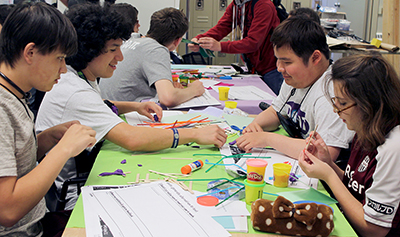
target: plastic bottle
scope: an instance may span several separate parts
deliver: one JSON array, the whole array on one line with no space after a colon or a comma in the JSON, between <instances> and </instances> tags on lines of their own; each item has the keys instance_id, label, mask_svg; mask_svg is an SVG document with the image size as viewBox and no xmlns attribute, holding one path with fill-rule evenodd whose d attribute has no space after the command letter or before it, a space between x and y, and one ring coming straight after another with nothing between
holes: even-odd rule
<instances>
[{"instance_id":1,"label":"plastic bottle","mask_svg":"<svg viewBox=\"0 0 400 237\"><path fill-rule=\"evenodd\" d=\"M198 161L195 161L189 164L182 167L181 169L181 173L184 174L188 174L192 172L201 168L202 168L203 164L204 163L200 160L196 160Z\"/></svg>"}]
</instances>

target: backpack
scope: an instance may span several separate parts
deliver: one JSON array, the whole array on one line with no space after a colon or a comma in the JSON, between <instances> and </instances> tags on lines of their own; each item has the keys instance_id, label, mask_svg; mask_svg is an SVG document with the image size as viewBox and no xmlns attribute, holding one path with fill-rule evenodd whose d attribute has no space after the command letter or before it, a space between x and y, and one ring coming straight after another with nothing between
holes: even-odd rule
<instances>
[{"instance_id":1,"label":"backpack","mask_svg":"<svg viewBox=\"0 0 400 237\"><path fill-rule=\"evenodd\" d=\"M278 17L280 21L281 22L288 18L288 14L285 7L281 4L281 0L272 0L273 3L276 9ZM259 1L257 0L252 0L251 11L254 16L254 5Z\"/></svg>"}]
</instances>

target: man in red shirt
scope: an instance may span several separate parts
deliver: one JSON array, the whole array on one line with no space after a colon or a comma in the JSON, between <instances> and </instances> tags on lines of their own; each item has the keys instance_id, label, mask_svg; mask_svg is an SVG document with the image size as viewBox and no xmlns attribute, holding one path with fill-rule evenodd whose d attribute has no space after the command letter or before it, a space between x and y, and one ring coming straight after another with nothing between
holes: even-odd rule
<instances>
[{"instance_id":1,"label":"man in red shirt","mask_svg":"<svg viewBox=\"0 0 400 237\"><path fill-rule=\"evenodd\" d=\"M275 94L279 94L279 92L283 79L282 75L276 70L276 59L274 56L273 47L270 38L273 31L280 22L274 4L269 0L258 0L254 5L253 0L234 0L227 8L224 14L215 26L203 34L198 35L191 40L198 43L201 47L215 51L220 51L224 53L241 54L250 72L260 74L264 82L273 90ZM233 35L238 37L233 41L221 42L219 41L233 31ZM189 44L189 49L196 52L199 51L199 45Z\"/></svg>"}]
</instances>

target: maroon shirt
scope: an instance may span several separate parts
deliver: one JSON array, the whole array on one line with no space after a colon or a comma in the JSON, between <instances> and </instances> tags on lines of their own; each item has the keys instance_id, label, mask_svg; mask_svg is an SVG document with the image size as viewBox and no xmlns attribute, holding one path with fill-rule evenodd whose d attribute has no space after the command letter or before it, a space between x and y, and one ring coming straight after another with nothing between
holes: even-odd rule
<instances>
[{"instance_id":1,"label":"maroon shirt","mask_svg":"<svg viewBox=\"0 0 400 237\"><path fill-rule=\"evenodd\" d=\"M221 42L221 52L235 54L245 54L257 72L262 75L276 69L276 58L275 58L272 44L270 40L272 32L280 23L275 7L270 0L259 0L254 6L254 11L252 14L251 1L245 3L245 15L243 36L243 40L233 41ZM215 26L203 34L197 35L196 38L199 39L203 37L211 37L218 41L219 41L232 32L233 12L234 7L237 8L234 0L227 8L224 14ZM241 7L235 14L236 25L241 26Z\"/></svg>"}]
</instances>

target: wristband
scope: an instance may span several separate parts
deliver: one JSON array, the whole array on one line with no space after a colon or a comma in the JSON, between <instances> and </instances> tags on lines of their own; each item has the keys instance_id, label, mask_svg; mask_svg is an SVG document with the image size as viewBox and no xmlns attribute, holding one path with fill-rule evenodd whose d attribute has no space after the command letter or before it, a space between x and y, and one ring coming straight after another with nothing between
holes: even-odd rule
<instances>
[{"instance_id":1,"label":"wristband","mask_svg":"<svg viewBox=\"0 0 400 237\"><path fill-rule=\"evenodd\" d=\"M177 147L179 143L179 134L177 129L176 128L172 128L173 134L173 142L171 148L177 148Z\"/></svg>"}]
</instances>

